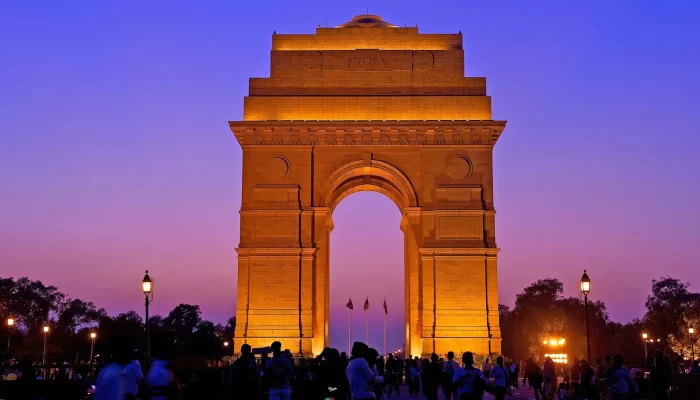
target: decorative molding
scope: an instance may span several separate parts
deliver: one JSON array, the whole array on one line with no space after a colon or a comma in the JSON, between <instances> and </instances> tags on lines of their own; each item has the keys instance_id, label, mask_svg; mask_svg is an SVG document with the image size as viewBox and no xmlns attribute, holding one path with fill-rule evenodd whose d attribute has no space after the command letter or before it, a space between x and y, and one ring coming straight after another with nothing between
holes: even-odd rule
<instances>
[{"instance_id":1,"label":"decorative molding","mask_svg":"<svg viewBox=\"0 0 700 400\"><path fill-rule=\"evenodd\" d=\"M306 145L319 146L328 145L361 146L413 145L426 146L494 146L505 126L505 122L499 121L240 121L229 123L232 131L241 145L262 145L291 146Z\"/></svg>"}]
</instances>

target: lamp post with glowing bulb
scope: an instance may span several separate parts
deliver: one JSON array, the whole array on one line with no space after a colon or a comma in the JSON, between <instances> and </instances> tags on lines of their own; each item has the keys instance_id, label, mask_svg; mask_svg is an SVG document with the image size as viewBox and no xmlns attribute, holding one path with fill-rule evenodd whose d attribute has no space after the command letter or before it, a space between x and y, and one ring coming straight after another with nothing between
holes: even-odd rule
<instances>
[{"instance_id":1,"label":"lamp post with glowing bulb","mask_svg":"<svg viewBox=\"0 0 700 400\"><path fill-rule=\"evenodd\" d=\"M691 366L694 361L695 361L694 348L694 328L689 328L688 331L690 336L691 342L691 358L692 356L691 362Z\"/></svg>"},{"instance_id":2,"label":"lamp post with glowing bulb","mask_svg":"<svg viewBox=\"0 0 700 400\"><path fill-rule=\"evenodd\" d=\"M645 360L645 363L648 358L648 334L646 333L642 333L642 337L644 342Z\"/></svg>"},{"instance_id":3,"label":"lamp post with glowing bulb","mask_svg":"<svg viewBox=\"0 0 700 400\"><path fill-rule=\"evenodd\" d=\"M11 336L12 334L15 321L14 318L10 317L7 320L8 331L7 350L9 356L10 350L10 346Z\"/></svg>"},{"instance_id":4,"label":"lamp post with glowing bulb","mask_svg":"<svg viewBox=\"0 0 700 400\"><path fill-rule=\"evenodd\" d=\"M588 295L590 291L591 287L591 281L585 269L584 273L581 279L580 284L580 291L584 297L585 318L586 330L586 342L588 362L590 363L591 361L590 336L589 329L588 302Z\"/></svg>"},{"instance_id":5,"label":"lamp post with glowing bulb","mask_svg":"<svg viewBox=\"0 0 700 400\"><path fill-rule=\"evenodd\" d=\"M146 357L145 364L149 364L150 360L150 333L149 310L149 304L153 299L153 295L152 291L153 287L153 283L146 269L146 273L143 279L142 284L142 289L145 296L145 320L146 342Z\"/></svg>"},{"instance_id":6,"label":"lamp post with glowing bulb","mask_svg":"<svg viewBox=\"0 0 700 400\"><path fill-rule=\"evenodd\" d=\"M43 326L44 340L42 363L45 367L46 365L48 360L47 359L47 349L48 337L50 329L48 325Z\"/></svg>"},{"instance_id":7,"label":"lamp post with glowing bulb","mask_svg":"<svg viewBox=\"0 0 700 400\"><path fill-rule=\"evenodd\" d=\"M96 332L91 332L90 334L91 344L90 359L90 363L91 365L93 361L94 349L95 341L97 336Z\"/></svg>"}]
</instances>

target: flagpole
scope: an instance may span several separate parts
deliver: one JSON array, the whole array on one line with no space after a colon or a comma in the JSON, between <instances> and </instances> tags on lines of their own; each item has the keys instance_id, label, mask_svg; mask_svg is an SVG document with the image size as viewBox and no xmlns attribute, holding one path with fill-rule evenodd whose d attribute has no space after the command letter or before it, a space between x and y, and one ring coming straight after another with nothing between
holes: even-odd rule
<instances>
[{"instance_id":1,"label":"flagpole","mask_svg":"<svg viewBox=\"0 0 700 400\"><path fill-rule=\"evenodd\" d=\"M351 311L352 311L349 307L348 309L348 353L348 357L349 357L351 353Z\"/></svg>"},{"instance_id":2,"label":"flagpole","mask_svg":"<svg viewBox=\"0 0 700 400\"><path fill-rule=\"evenodd\" d=\"M366 342L367 346L369 346L368 333L368 317L366 311L365 311L366 329Z\"/></svg>"},{"instance_id":3,"label":"flagpole","mask_svg":"<svg viewBox=\"0 0 700 400\"><path fill-rule=\"evenodd\" d=\"M386 360L387 354L387 348L386 344L387 338L387 327L386 322L387 314L385 311L384 322L384 356Z\"/></svg>"}]
</instances>

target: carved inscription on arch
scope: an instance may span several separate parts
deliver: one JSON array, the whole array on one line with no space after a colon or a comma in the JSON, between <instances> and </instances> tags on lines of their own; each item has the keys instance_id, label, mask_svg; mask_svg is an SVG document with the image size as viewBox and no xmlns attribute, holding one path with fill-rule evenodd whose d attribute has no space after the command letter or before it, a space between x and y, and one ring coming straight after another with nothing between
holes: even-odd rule
<instances>
[{"instance_id":1,"label":"carved inscription on arch","mask_svg":"<svg viewBox=\"0 0 700 400\"><path fill-rule=\"evenodd\" d=\"M357 67L365 65L377 65L379 66L388 64L384 56L376 56L366 55L362 56L358 55L359 56L349 56L347 59L347 63L348 67L352 68L357 66Z\"/></svg>"}]
</instances>

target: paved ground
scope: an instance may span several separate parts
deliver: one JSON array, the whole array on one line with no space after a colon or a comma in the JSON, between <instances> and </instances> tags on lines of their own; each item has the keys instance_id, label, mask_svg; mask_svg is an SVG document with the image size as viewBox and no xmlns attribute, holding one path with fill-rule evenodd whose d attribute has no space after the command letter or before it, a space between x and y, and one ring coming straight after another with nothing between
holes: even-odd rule
<instances>
[{"instance_id":1,"label":"paved ground","mask_svg":"<svg viewBox=\"0 0 700 400\"><path fill-rule=\"evenodd\" d=\"M513 396L505 398L508 400L534 400L533 390L529 387L521 387L515 391ZM390 399L403 400L416 399L425 400L425 396L413 397L408 396L408 386L401 386L401 395L402 396L398 397L394 394ZM493 400L494 396L486 392L484 395L484 400ZM445 399L440 390L439 400Z\"/></svg>"}]
</instances>

